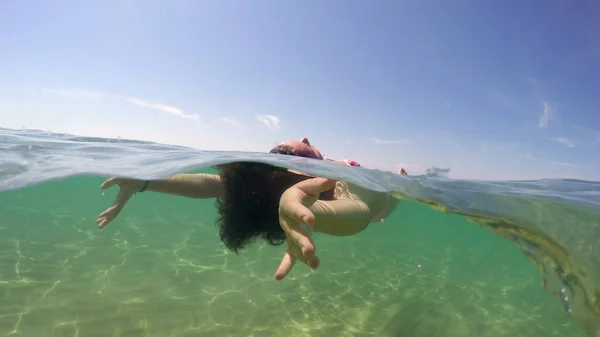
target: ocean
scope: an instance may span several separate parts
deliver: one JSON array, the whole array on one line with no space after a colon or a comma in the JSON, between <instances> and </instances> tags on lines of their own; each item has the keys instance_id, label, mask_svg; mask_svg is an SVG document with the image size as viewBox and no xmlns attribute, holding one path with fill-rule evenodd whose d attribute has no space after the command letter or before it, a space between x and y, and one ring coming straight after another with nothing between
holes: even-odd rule
<instances>
[{"instance_id":1,"label":"ocean","mask_svg":"<svg viewBox=\"0 0 600 337\"><path fill-rule=\"evenodd\" d=\"M421 176L408 176L299 158L258 153L202 151L188 148L127 140L78 137L41 131L0 129L0 336L219 336L262 336L501 337L600 336L600 183L580 180L476 181L450 179L434 169ZM368 229L353 237L314 236L322 265L315 272L300 263L283 282L272 279L285 248L256 243L238 255L228 252L218 238L214 200L195 200L152 193L136 194L116 220L100 231L95 222L97 215L112 204L118 189L100 190L99 185L111 175L154 180L183 172L215 172L214 165L237 161L257 161L348 182L378 191L388 191L401 200L393 214L382 223L371 224Z\"/></svg>"}]
</instances>

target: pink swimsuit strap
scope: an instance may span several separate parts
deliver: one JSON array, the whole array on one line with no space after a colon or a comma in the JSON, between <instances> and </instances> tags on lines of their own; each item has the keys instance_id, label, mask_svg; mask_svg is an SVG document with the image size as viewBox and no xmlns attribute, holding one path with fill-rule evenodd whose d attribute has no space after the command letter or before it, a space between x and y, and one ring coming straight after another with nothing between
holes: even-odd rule
<instances>
[{"instance_id":1,"label":"pink swimsuit strap","mask_svg":"<svg viewBox=\"0 0 600 337\"><path fill-rule=\"evenodd\" d=\"M351 160L336 160L325 157L322 159L329 161L335 162L341 164L343 164L354 167L361 167L361 166L358 162Z\"/></svg>"},{"instance_id":2,"label":"pink swimsuit strap","mask_svg":"<svg viewBox=\"0 0 600 337\"><path fill-rule=\"evenodd\" d=\"M344 160L345 163L350 166L356 167L360 167L360 164L355 161L351 160Z\"/></svg>"}]
</instances>

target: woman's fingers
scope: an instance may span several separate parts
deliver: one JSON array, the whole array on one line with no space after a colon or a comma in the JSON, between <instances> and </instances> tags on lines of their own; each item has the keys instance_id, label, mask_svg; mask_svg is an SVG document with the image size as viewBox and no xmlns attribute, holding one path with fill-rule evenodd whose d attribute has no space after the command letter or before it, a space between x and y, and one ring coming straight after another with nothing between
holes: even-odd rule
<instances>
[{"instance_id":1,"label":"woman's fingers","mask_svg":"<svg viewBox=\"0 0 600 337\"><path fill-rule=\"evenodd\" d=\"M133 195L136 191L135 183L131 183L127 180L122 178L112 177L108 179L100 186L102 190L108 189L116 185L119 185L119 190L115 199L112 206L107 209L98 215L96 222L99 228L103 228L115 218ZM135 182L134 179L130 181Z\"/></svg>"},{"instance_id":2,"label":"woman's fingers","mask_svg":"<svg viewBox=\"0 0 600 337\"><path fill-rule=\"evenodd\" d=\"M283 280L289 273L293 268L295 264L298 259L292 251L291 246L285 253L277 270L275 273L274 278L277 280ZM300 259L312 269L317 269L321 261L315 256L309 259L302 258Z\"/></svg>"},{"instance_id":3,"label":"woman's fingers","mask_svg":"<svg viewBox=\"0 0 600 337\"><path fill-rule=\"evenodd\" d=\"M314 222L314 214L310 211L311 210L299 202L286 202L286 206L283 210L287 216L294 222L300 222L304 224L312 225Z\"/></svg>"},{"instance_id":4,"label":"woman's fingers","mask_svg":"<svg viewBox=\"0 0 600 337\"><path fill-rule=\"evenodd\" d=\"M101 184L100 188L104 190L107 189L108 189L120 183L120 179L116 177L112 177L108 179Z\"/></svg>"},{"instance_id":5,"label":"woman's fingers","mask_svg":"<svg viewBox=\"0 0 600 337\"><path fill-rule=\"evenodd\" d=\"M309 226L304 224L300 222L296 222L294 226L292 226L289 234L292 240L296 246L300 248L302 256L307 259L311 259L314 256L316 248L315 247L311 235L311 230Z\"/></svg>"},{"instance_id":6,"label":"woman's fingers","mask_svg":"<svg viewBox=\"0 0 600 337\"><path fill-rule=\"evenodd\" d=\"M286 219L282 219L282 223L286 229L287 243L287 250L275 274L275 280L282 280L291 271L297 260L300 260L311 268L314 269L318 268L320 261L315 254L316 249L311 238L311 231L309 226L289 218Z\"/></svg>"},{"instance_id":7,"label":"woman's fingers","mask_svg":"<svg viewBox=\"0 0 600 337\"><path fill-rule=\"evenodd\" d=\"M101 229L109 223L107 222L109 222L107 218L101 218L97 220L97 224L99 228L100 229Z\"/></svg>"},{"instance_id":8,"label":"woman's fingers","mask_svg":"<svg viewBox=\"0 0 600 337\"><path fill-rule=\"evenodd\" d=\"M99 214L97 219L96 222L99 228L101 229L104 227L111 221L119 214L120 210L118 206L111 206L111 207Z\"/></svg>"},{"instance_id":9,"label":"woman's fingers","mask_svg":"<svg viewBox=\"0 0 600 337\"><path fill-rule=\"evenodd\" d=\"M320 259L316 256L313 257L313 258L305 262L312 270L313 268L313 270L318 268L320 264Z\"/></svg>"},{"instance_id":10,"label":"woman's fingers","mask_svg":"<svg viewBox=\"0 0 600 337\"><path fill-rule=\"evenodd\" d=\"M313 178L307 179L296 184L295 186L309 196L318 197L320 193L327 191L335 186L335 180L324 178L316 177L318 178Z\"/></svg>"},{"instance_id":11,"label":"woman's fingers","mask_svg":"<svg viewBox=\"0 0 600 337\"><path fill-rule=\"evenodd\" d=\"M283 225L282 227L286 233L289 249L297 249L297 251L292 251L293 254L300 258L307 259L311 259L314 255L315 251L315 247L311 237L312 230L309 226L293 218L287 217L283 219Z\"/></svg>"},{"instance_id":12,"label":"woman's fingers","mask_svg":"<svg viewBox=\"0 0 600 337\"><path fill-rule=\"evenodd\" d=\"M99 214L97 222L99 228L103 228L117 216L133 194L129 191L124 190L126 189L121 188L118 193L112 206L107 209Z\"/></svg>"},{"instance_id":13,"label":"woman's fingers","mask_svg":"<svg viewBox=\"0 0 600 337\"><path fill-rule=\"evenodd\" d=\"M334 180L323 178L311 178L298 183L284 193L280 202L280 212L282 211L288 216L311 226L314 222L314 215L307 206L309 206L316 201L320 193L330 189L334 186L335 182Z\"/></svg>"},{"instance_id":14,"label":"woman's fingers","mask_svg":"<svg viewBox=\"0 0 600 337\"><path fill-rule=\"evenodd\" d=\"M295 257L291 254L289 249L285 253L279 266L274 276L275 280L281 280L285 278L289 273L292 269L296 261L296 257Z\"/></svg>"},{"instance_id":15,"label":"woman's fingers","mask_svg":"<svg viewBox=\"0 0 600 337\"><path fill-rule=\"evenodd\" d=\"M296 222L292 225L288 226L289 230L287 234L288 246L288 250L290 253L313 269L317 268L319 264L319 260L316 254L316 248L312 239L310 227L300 222Z\"/></svg>"},{"instance_id":16,"label":"woman's fingers","mask_svg":"<svg viewBox=\"0 0 600 337\"><path fill-rule=\"evenodd\" d=\"M98 217L98 218L102 218L107 217L109 213L113 210L114 206L112 206L110 207L104 211L99 214Z\"/></svg>"}]
</instances>

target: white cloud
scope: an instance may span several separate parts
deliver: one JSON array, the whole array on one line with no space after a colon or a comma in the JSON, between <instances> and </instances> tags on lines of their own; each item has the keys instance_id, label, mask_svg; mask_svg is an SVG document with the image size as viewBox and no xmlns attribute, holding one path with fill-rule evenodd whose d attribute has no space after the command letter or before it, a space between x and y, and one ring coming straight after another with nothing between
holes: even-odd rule
<instances>
[{"instance_id":1,"label":"white cloud","mask_svg":"<svg viewBox=\"0 0 600 337\"><path fill-rule=\"evenodd\" d=\"M565 137L556 137L551 139L556 142L567 146L571 148L572 148L575 146L574 142L569 139Z\"/></svg>"},{"instance_id":2,"label":"white cloud","mask_svg":"<svg viewBox=\"0 0 600 337\"><path fill-rule=\"evenodd\" d=\"M528 83L533 86L539 86L540 84L540 82L536 79L532 77L526 77L524 80Z\"/></svg>"},{"instance_id":3,"label":"white cloud","mask_svg":"<svg viewBox=\"0 0 600 337\"><path fill-rule=\"evenodd\" d=\"M76 98L90 98L111 97L114 99L121 99L138 106L171 114L182 118L191 119L198 119L199 116L187 114L182 110L178 108L158 103L152 103L138 98L121 96L119 95L108 95L84 89L66 89L46 88L41 90L45 93L47 93Z\"/></svg>"},{"instance_id":4,"label":"white cloud","mask_svg":"<svg viewBox=\"0 0 600 337\"><path fill-rule=\"evenodd\" d=\"M221 119L223 120L222 121L233 126L238 128L241 129L243 128L243 126L238 120L234 118L229 118L225 117Z\"/></svg>"},{"instance_id":5,"label":"white cloud","mask_svg":"<svg viewBox=\"0 0 600 337\"><path fill-rule=\"evenodd\" d=\"M163 112L171 114L182 118L191 119L198 119L198 115L191 115L187 114L182 110L175 107L170 106L158 103L153 103L149 102L136 98L130 97L124 98L128 102L138 106Z\"/></svg>"},{"instance_id":6,"label":"white cloud","mask_svg":"<svg viewBox=\"0 0 600 337\"><path fill-rule=\"evenodd\" d=\"M550 103L544 102L543 105L543 115L539 118L538 125L539 128L545 128L547 127L552 115L552 107Z\"/></svg>"},{"instance_id":7,"label":"white cloud","mask_svg":"<svg viewBox=\"0 0 600 337\"><path fill-rule=\"evenodd\" d=\"M370 139L376 144L381 145L400 144L407 144L411 142L408 140L386 140L374 137Z\"/></svg>"},{"instance_id":8,"label":"white cloud","mask_svg":"<svg viewBox=\"0 0 600 337\"><path fill-rule=\"evenodd\" d=\"M260 115L256 117L256 119L263 123L267 128L273 131L281 129L280 128L280 118L276 116L267 114L265 115Z\"/></svg>"},{"instance_id":9,"label":"white cloud","mask_svg":"<svg viewBox=\"0 0 600 337\"><path fill-rule=\"evenodd\" d=\"M553 165L567 167L571 168L575 168L579 167L579 165L567 162L553 161L549 162Z\"/></svg>"},{"instance_id":10,"label":"white cloud","mask_svg":"<svg viewBox=\"0 0 600 337\"><path fill-rule=\"evenodd\" d=\"M525 153L525 157L532 159L538 159L537 157L530 153Z\"/></svg>"},{"instance_id":11,"label":"white cloud","mask_svg":"<svg viewBox=\"0 0 600 337\"><path fill-rule=\"evenodd\" d=\"M480 148L481 152L485 152L486 153L490 151L490 150L489 146L487 142L483 142L480 144Z\"/></svg>"}]
</instances>

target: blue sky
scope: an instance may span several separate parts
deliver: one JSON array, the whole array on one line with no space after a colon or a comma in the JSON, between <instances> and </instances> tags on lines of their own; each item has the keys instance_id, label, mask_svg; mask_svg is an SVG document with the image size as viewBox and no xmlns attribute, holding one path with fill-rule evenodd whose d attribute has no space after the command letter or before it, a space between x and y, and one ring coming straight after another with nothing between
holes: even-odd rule
<instances>
[{"instance_id":1,"label":"blue sky","mask_svg":"<svg viewBox=\"0 0 600 337\"><path fill-rule=\"evenodd\" d=\"M368 167L395 171L403 165L410 174L423 172L433 166L451 169L450 177L480 179L525 179L566 177L600 180L600 2L590 1L478 1L474 0L382 1L291 1L269 0L243 1L24 1L0 3L0 127L17 128L23 127L94 136L133 138L214 150L268 151L276 142L306 136L329 157L353 159Z\"/></svg>"}]
</instances>

